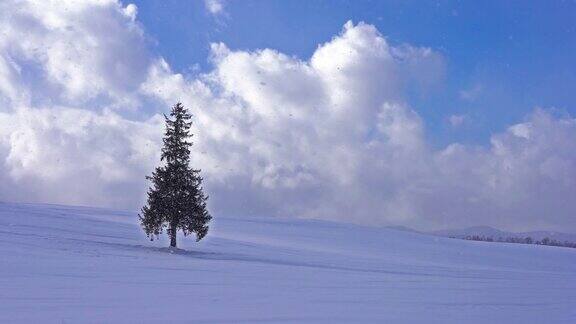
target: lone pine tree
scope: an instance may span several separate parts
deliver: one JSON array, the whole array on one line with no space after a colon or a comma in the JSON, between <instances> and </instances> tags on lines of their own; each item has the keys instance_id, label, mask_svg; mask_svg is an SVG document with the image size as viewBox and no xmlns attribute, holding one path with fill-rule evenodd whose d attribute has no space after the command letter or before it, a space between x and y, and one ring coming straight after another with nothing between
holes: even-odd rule
<instances>
[{"instance_id":1,"label":"lone pine tree","mask_svg":"<svg viewBox=\"0 0 576 324\"><path fill-rule=\"evenodd\" d=\"M203 192L200 170L193 169L189 166L190 158L190 148L193 144L188 140L193 136L190 134L191 116L180 102L171 109L170 117L165 116L166 127L161 154L161 160L165 163L157 168L147 179L152 181L152 185L148 191L147 203L142 209L139 217L145 232L151 240L158 237L166 228L170 239L170 247L177 247L176 237L179 229L185 236L195 233L197 242L207 234L208 224L211 218L206 206L207 197Z\"/></svg>"}]
</instances>

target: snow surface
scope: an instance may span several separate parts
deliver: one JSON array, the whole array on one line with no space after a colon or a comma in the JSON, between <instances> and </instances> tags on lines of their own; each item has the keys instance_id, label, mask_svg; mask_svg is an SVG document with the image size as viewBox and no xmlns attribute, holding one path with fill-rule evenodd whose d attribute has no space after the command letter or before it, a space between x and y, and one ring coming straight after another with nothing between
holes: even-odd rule
<instances>
[{"instance_id":1,"label":"snow surface","mask_svg":"<svg viewBox=\"0 0 576 324\"><path fill-rule=\"evenodd\" d=\"M180 239L182 250L172 251L166 248L167 241L148 242L137 224L136 213L93 208L50 205L0 203L0 322L61 323L193 323L288 322L338 323L382 322L393 323L576 323L576 249L529 245L464 241L396 230L308 220L264 218L227 218L216 215L209 236L198 244L192 238Z\"/></svg>"}]
</instances>

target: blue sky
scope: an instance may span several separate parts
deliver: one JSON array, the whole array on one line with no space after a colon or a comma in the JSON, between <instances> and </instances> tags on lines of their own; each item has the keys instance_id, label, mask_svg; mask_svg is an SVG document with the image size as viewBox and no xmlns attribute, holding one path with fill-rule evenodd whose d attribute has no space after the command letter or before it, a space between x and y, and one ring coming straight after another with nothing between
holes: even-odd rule
<instances>
[{"instance_id":1,"label":"blue sky","mask_svg":"<svg viewBox=\"0 0 576 324\"><path fill-rule=\"evenodd\" d=\"M415 95L410 98L412 106L426 121L426 128L436 145L443 145L455 141L469 143L486 143L490 135L521 119L535 107L554 108L574 115L576 96L576 1L295 1L224 1L224 13L216 17L206 10L202 1L169 1L135 1L139 9L138 16L146 31L157 44L154 48L170 63L174 70L185 73L209 71L212 67L208 59L210 42L223 42L232 50L251 50L269 48L307 60L317 47L337 34L347 20L372 24L394 45L408 43L417 46L429 47L445 56L447 65L445 79L441 86L425 95ZM445 118L453 114L467 116L467 123L461 127L452 128Z\"/></svg>"}]
</instances>

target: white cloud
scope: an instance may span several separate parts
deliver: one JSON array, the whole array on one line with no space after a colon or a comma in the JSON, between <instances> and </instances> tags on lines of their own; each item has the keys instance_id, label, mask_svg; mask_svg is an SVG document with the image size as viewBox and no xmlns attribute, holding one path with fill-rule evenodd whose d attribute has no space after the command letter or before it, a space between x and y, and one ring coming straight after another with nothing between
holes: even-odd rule
<instances>
[{"instance_id":1,"label":"white cloud","mask_svg":"<svg viewBox=\"0 0 576 324\"><path fill-rule=\"evenodd\" d=\"M222 14L224 11L225 4L223 0L204 0L204 2L205 6L209 13L216 16Z\"/></svg>"},{"instance_id":2,"label":"white cloud","mask_svg":"<svg viewBox=\"0 0 576 324\"><path fill-rule=\"evenodd\" d=\"M125 8L115 1L110 0L76 1L26 1L10 0L2 3L0 13L0 33L3 37L0 46L3 60L0 60L0 89L5 89L10 99L19 99L21 104L39 101L66 104L89 104L91 100L104 97L110 101L121 101L126 106L130 100L130 95L144 79L150 57L147 51L142 30L135 21L136 5L129 5ZM22 88L22 82L33 84L35 89L43 89L40 93L29 88Z\"/></svg>"},{"instance_id":3,"label":"white cloud","mask_svg":"<svg viewBox=\"0 0 576 324\"><path fill-rule=\"evenodd\" d=\"M0 197L21 200L25 199L65 203L113 205L139 204L142 196L132 193L124 194L121 189L131 189L135 186L145 186L142 174L150 171L158 157L160 145L157 134L162 131L162 120L156 117L144 122L129 121L112 112L95 113L88 110L60 107L53 107L46 109L20 108L14 113L0 113L0 156L3 160L4 185L0 189Z\"/></svg>"},{"instance_id":4,"label":"white cloud","mask_svg":"<svg viewBox=\"0 0 576 324\"><path fill-rule=\"evenodd\" d=\"M542 110L535 110L525 122L511 126L506 132L491 136L491 148L467 148L460 146L447 148L437 158L443 171L439 180L454 181L453 186L461 191L460 195L452 192L453 198L466 197L475 203L467 207L468 211L460 222L465 223L470 221L490 223L511 228L519 228L554 227L566 230L574 227L574 220L571 216L576 210L576 205L570 198L576 191L576 145L572 139L576 134L576 120L568 117L555 117L549 112ZM451 187L448 183L441 186Z\"/></svg>"},{"instance_id":5,"label":"white cloud","mask_svg":"<svg viewBox=\"0 0 576 324\"><path fill-rule=\"evenodd\" d=\"M466 115L459 115L455 114L448 117L448 120L451 126L456 128L457 127L461 126L466 120L467 119Z\"/></svg>"},{"instance_id":6,"label":"white cloud","mask_svg":"<svg viewBox=\"0 0 576 324\"><path fill-rule=\"evenodd\" d=\"M439 151L429 147L423 119L407 103L407 89L424 91L443 78L443 58L431 49L408 46L392 46L372 25L346 23L341 33L319 47L307 61L270 49L254 51L235 51L222 44L212 44L213 71L195 78L173 72L164 58L152 56L136 17L137 7L109 0L58 5L52 2L27 4L14 14L0 14L0 30L11 36L0 41L0 101L6 109L0 115L0 162L0 199L45 201L136 208L144 201L145 177L157 162L163 120L157 115L179 100L195 114L193 164L203 169L212 209L217 214L231 213L314 217L377 224L397 223L422 228L432 228L484 224L516 229L535 228L575 228L574 210L576 148L572 140L576 135L575 121L568 117L555 117L545 110L536 110L527 120L493 136L489 147L476 147L453 144ZM14 9L14 2L6 2L1 9Z\"/></svg>"}]
</instances>

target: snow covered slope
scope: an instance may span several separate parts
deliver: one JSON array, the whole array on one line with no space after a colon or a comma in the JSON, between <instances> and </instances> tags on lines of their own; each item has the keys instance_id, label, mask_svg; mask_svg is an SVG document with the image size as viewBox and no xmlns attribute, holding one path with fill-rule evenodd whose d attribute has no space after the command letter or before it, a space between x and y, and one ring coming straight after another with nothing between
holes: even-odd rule
<instances>
[{"instance_id":1,"label":"snow covered slope","mask_svg":"<svg viewBox=\"0 0 576 324\"><path fill-rule=\"evenodd\" d=\"M0 322L61 323L178 323L301 322L456 323L576 323L576 249L529 245L463 241L389 229L381 229L309 220L234 218L216 217L208 238L198 244L192 239L179 240L183 250L173 253L164 247L167 242L148 242L138 226L136 213L91 208L24 204L0 204Z\"/></svg>"}]
</instances>

